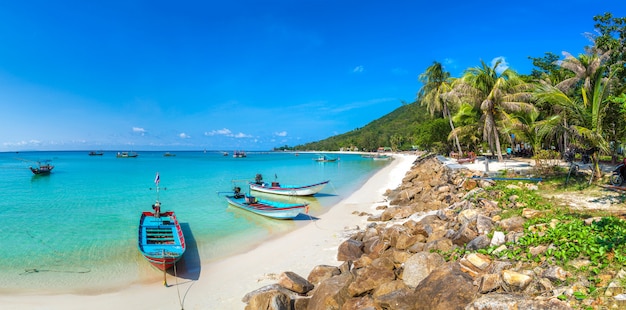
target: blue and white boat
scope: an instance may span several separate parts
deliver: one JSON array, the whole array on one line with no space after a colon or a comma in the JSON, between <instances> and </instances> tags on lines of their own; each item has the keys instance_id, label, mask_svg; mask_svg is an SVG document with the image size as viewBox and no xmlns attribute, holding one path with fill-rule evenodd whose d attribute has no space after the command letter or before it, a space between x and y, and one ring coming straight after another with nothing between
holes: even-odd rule
<instances>
[{"instance_id":1,"label":"blue and white boat","mask_svg":"<svg viewBox=\"0 0 626 310\"><path fill-rule=\"evenodd\" d=\"M139 225L138 238L138 246L139 250L142 254L152 265L161 270L166 270L172 267L184 254L186 247L184 236L181 228L174 212L168 211L161 213L157 211L154 212L144 211L141 216Z\"/></svg>"},{"instance_id":2,"label":"blue and white boat","mask_svg":"<svg viewBox=\"0 0 626 310\"><path fill-rule=\"evenodd\" d=\"M157 195L157 200L152 206L153 212L147 211L143 211L139 221L138 234L138 249L147 260L154 266L159 269L164 271L172 267L183 255L186 249L186 245L184 235L176 216L173 211L169 211L161 212L161 204L158 199L160 177L158 173L155 179Z\"/></svg>"},{"instance_id":3,"label":"blue and white boat","mask_svg":"<svg viewBox=\"0 0 626 310\"><path fill-rule=\"evenodd\" d=\"M285 185L275 181L270 183L268 182L264 182L261 175L257 174L254 182L249 182L250 191L254 191L266 193L279 195L294 196L310 196L314 195L322 190L329 182L329 180L313 184L305 185Z\"/></svg>"},{"instance_id":4,"label":"blue and white boat","mask_svg":"<svg viewBox=\"0 0 626 310\"><path fill-rule=\"evenodd\" d=\"M292 219L303 213L308 213L308 203L286 203L268 200L266 199L259 199L256 197L240 193L240 188L236 187L233 195L227 195L225 196L228 203L233 206L256 214L275 219Z\"/></svg>"}]
</instances>

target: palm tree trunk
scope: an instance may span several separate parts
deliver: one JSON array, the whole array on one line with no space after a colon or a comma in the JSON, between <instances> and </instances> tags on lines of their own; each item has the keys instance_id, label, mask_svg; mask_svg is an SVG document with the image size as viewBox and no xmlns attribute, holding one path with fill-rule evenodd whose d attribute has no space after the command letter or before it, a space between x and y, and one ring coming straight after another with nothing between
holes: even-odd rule
<instances>
[{"instance_id":1,"label":"palm tree trunk","mask_svg":"<svg viewBox=\"0 0 626 310\"><path fill-rule=\"evenodd\" d=\"M449 109L448 110L446 105L445 107L444 106L445 110L446 110L452 132L454 132L455 127L452 121ZM462 156L462 150L459 141L458 136L454 133L455 144L456 144L458 151L460 155L458 156Z\"/></svg>"},{"instance_id":2,"label":"palm tree trunk","mask_svg":"<svg viewBox=\"0 0 626 310\"><path fill-rule=\"evenodd\" d=\"M567 139L567 127L568 129L567 121L567 117L565 114L563 119L564 123L564 127L566 130L564 131L563 138L563 149L565 152L568 148Z\"/></svg>"},{"instance_id":3,"label":"palm tree trunk","mask_svg":"<svg viewBox=\"0 0 626 310\"><path fill-rule=\"evenodd\" d=\"M594 172L594 181L597 180L599 180L602 176L602 172L600 168L599 161L599 155L597 151L592 154L592 161Z\"/></svg>"},{"instance_id":4,"label":"palm tree trunk","mask_svg":"<svg viewBox=\"0 0 626 310\"><path fill-rule=\"evenodd\" d=\"M503 161L503 157L502 156L500 143L497 128L495 127L494 126L493 131L495 141L497 154L498 158L498 161L501 162Z\"/></svg>"}]
</instances>

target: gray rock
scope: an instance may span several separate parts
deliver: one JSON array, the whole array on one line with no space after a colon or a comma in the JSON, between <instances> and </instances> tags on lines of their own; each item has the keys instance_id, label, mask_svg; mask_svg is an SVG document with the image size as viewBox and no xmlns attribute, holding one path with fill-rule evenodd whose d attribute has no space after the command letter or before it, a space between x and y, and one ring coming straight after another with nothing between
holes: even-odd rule
<instances>
[{"instance_id":1,"label":"gray rock","mask_svg":"<svg viewBox=\"0 0 626 310\"><path fill-rule=\"evenodd\" d=\"M487 235L480 235L472 240L467 244L466 249L473 251L480 249L483 249L489 247L491 241Z\"/></svg>"}]
</instances>

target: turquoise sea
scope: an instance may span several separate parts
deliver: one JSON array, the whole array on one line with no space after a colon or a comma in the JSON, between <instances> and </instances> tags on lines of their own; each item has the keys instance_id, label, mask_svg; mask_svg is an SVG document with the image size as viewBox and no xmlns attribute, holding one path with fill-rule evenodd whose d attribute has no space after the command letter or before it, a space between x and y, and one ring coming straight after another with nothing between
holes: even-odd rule
<instances>
[{"instance_id":1,"label":"turquoise sea","mask_svg":"<svg viewBox=\"0 0 626 310\"><path fill-rule=\"evenodd\" d=\"M193 280L206 275L201 273L202 264L238 253L309 222L311 218L303 215L296 220L283 221L268 219L229 206L217 192L231 191L234 186L243 187L259 172L267 182L277 180L284 184L307 184L328 180L332 181L315 197L298 198L267 196L277 200L310 203L310 217L323 217L326 211L364 183L369 177L388 163L364 158L356 154L330 154L341 158L338 162L319 163L313 160L317 153L249 152L246 158L223 156L221 152L171 152L174 156L164 157L164 152L138 151L138 158L116 158L114 151L105 151L103 156L89 156L87 151L54 152L38 152L0 153L0 233L2 237L0 279L0 293L27 292L63 293L68 292L93 293L114 290L134 284L162 279L163 275L150 265L138 251L136 242L138 223L141 211L150 210L158 194L163 210L175 210L185 234L188 249L174 272L182 279ZM28 168L42 160L50 160L55 167L49 176L34 176ZM157 171L160 175L160 191L156 193L154 181Z\"/></svg>"}]
</instances>

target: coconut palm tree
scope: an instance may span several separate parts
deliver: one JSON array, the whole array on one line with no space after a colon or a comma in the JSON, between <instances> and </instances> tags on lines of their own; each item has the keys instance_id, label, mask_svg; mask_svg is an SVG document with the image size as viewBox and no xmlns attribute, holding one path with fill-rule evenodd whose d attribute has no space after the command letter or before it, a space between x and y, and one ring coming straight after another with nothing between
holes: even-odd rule
<instances>
[{"instance_id":1,"label":"coconut palm tree","mask_svg":"<svg viewBox=\"0 0 626 310\"><path fill-rule=\"evenodd\" d=\"M541 115L537 110L533 110L525 113L521 112L512 114L505 114L507 117L507 132L514 133L522 141L528 142L532 148L532 152L535 152L540 149L542 138L538 125L543 123L537 119Z\"/></svg>"},{"instance_id":2,"label":"coconut palm tree","mask_svg":"<svg viewBox=\"0 0 626 310\"><path fill-rule=\"evenodd\" d=\"M609 59L610 51L601 51L594 47L590 48L591 54L582 54L578 57L574 57L567 52L563 52L565 59L558 63L561 67L569 70L574 73L574 76L566 79L555 86L565 93L569 93L573 91L578 83L582 81L584 87L587 92L591 92L592 82L593 77L595 76L598 69Z\"/></svg>"},{"instance_id":3,"label":"coconut palm tree","mask_svg":"<svg viewBox=\"0 0 626 310\"><path fill-rule=\"evenodd\" d=\"M475 150L482 140L481 131L483 120L482 114L480 110L476 109L471 105L466 103L462 103L453 118L454 122L459 125L449 134L448 139L449 141L455 137L464 142L468 148Z\"/></svg>"},{"instance_id":4,"label":"coconut palm tree","mask_svg":"<svg viewBox=\"0 0 626 310\"><path fill-rule=\"evenodd\" d=\"M503 160L500 143L500 131L498 122L505 120L507 112L528 111L534 110L533 104L529 103L530 97L529 89L530 85L526 83L512 70L507 68L500 73L497 72L503 60L498 60L491 67L481 60L481 66L467 69L461 80L457 85L457 92L460 93L460 97L467 101L479 106L484 115L483 132L483 139L486 140L492 152L497 155L499 161Z\"/></svg>"},{"instance_id":5,"label":"coconut palm tree","mask_svg":"<svg viewBox=\"0 0 626 310\"><path fill-rule=\"evenodd\" d=\"M600 66L594 73L590 80L589 84L591 88L591 92L584 86L580 88L581 98L567 95L560 88L547 85L543 85L538 88L535 95L538 101L560 106L566 111L565 115L569 118L570 125L567 129L571 136L584 146L594 150L591 156L595 178L601 178L601 171L599 165L599 155L598 151L609 152L609 145L605 138L603 123L606 116L606 112L611 102L609 98L610 85L614 71L606 73L607 66Z\"/></svg>"},{"instance_id":6,"label":"coconut palm tree","mask_svg":"<svg viewBox=\"0 0 626 310\"><path fill-rule=\"evenodd\" d=\"M419 75L419 80L423 85L417 95L417 100L421 102L421 105L426 105L432 117L437 112L442 112L444 118L448 118L452 132L454 132L455 127L452 119L448 103L447 95L452 89L451 85L453 81L449 72L445 71L441 63L435 61L432 65L427 68L425 72ZM457 136L453 135L459 154L462 155L462 150Z\"/></svg>"}]
</instances>

